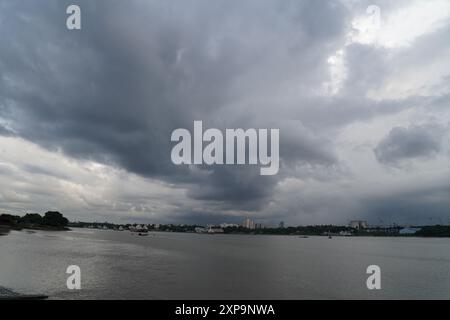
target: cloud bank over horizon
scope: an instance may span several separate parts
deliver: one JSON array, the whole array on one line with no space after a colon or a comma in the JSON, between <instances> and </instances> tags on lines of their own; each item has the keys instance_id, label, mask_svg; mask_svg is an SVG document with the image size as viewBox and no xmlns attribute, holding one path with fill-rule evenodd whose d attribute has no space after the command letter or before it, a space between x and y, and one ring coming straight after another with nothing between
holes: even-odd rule
<instances>
[{"instance_id":1,"label":"cloud bank over horizon","mask_svg":"<svg viewBox=\"0 0 450 320\"><path fill-rule=\"evenodd\" d=\"M418 224L450 220L450 2L443 0L385 1L250 0L238 3L222 0L163 1L159 0L29 1L0 1L0 31L3 41L0 45L0 212L15 213L60 210L72 220L125 222L190 223L240 222L245 216L270 225L282 220L289 224L345 224L351 219L366 219L372 223L407 223ZM201 120L206 128L280 128L280 172L275 176L261 176L257 166L175 166L171 160L171 132L178 128L192 129L194 120ZM82 9L82 30L70 31L65 28L66 7L74 2ZM371 4L381 8L379 25L367 9Z\"/></svg>"}]
</instances>

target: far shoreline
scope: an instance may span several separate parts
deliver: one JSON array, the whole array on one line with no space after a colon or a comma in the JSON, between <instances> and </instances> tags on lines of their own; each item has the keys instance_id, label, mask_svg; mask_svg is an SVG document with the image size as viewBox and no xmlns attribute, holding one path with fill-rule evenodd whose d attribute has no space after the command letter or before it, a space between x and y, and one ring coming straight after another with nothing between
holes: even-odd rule
<instances>
[{"instance_id":1,"label":"far shoreline","mask_svg":"<svg viewBox=\"0 0 450 320\"><path fill-rule=\"evenodd\" d=\"M308 238L331 238L328 235L312 235L290 234L260 233L210 233L212 234L190 232L176 231L150 230L149 232L156 234L160 233L163 234L189 234L203 236L227 236L231 235L240 236L273 236L296 237L307 240ZM103 229L76 227L66 227L62 228L46 226L25 226L21 228L13 228L4 225L0 225L0 236L4 236L8 235L10 231L38 231L59 232L64 231L64 232L80 230L107 231L115 232L118 230L108 229ZM353 235L349 236L333 235L330 240L337 238L387 238L410 239L450 239L450 236L432 236L410 235L375 235L365 234L363 235ZM123 230L126 232L131 232L128 230Z\"/></svg>"},{"instance_id":2,"label":"far shoreline","mask_svg":"<svg viewBox=\"0 0 450 320\"><path fill-rule=\"evenodd\" d=\"M329 238L329 235L317 234L288 234L266 233L202 233L179 231L157 230L149 230L149 233L158 234L158 233L175 234L190 234L202 236L226 236L230 235L247 236L282 236L297 237L300 239L305 239L317 237L324 238ZM408 239L412 238L423 239L449 239L450 235L448 236L433 236L411 235L404 235L400 234L394 235L376 235L368 233L364 234L346 235L347 236L339 235L331 235L331 240L335 238L391 238ZM73 228L67 231L76 231L74 229L86 230L101 231L119 232L118 230L110 229L93 228L81 227L70 227ZM129 230L124 230L120 232L130 232Z\"/></svg>"}]
</instances>

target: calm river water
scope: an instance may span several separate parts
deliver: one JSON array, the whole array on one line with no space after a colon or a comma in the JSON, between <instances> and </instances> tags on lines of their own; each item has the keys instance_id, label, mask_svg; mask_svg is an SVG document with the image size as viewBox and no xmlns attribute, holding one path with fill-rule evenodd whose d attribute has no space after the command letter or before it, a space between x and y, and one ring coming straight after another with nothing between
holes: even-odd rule
<instances>
[{"instance_id":1,"label":"calm river water","mask_svg":"<svg viewBox=\"0 0 450 320\"><path fill-rule=\"evenodd\" d=\"M166 233L154 233L146 237L140 237L127 232L120 232L84 229L75 229L69 232L12 232L0 238L0 286L25 294L46 294L52 299L347 299L450 299L450 239L392 238L343 238L312 237L305 239L294 236L207 235ZM69 265L78 265L81 269L82 290L69 291L66 286L66 270ZM366 268L370 265L381 266L381 290L368 290L366 286Z\"/></svg>"}]
</instances>

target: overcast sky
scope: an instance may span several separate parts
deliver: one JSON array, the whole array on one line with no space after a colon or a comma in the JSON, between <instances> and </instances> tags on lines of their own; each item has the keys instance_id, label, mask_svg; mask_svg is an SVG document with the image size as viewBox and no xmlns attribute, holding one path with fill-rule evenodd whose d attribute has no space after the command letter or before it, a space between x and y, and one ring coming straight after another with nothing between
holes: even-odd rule
<instances>
[{"instance_id":1,"label":"overcast sky","mask_svg":"<svg viewBox=\"0 0 450 320\"><path fill-rule=\"evenodd\" d=\"M19 213L59 210L71 220L129 222L184 223L239 222L246 216L270 225L282 220L289 224L347 224L350 219L366 219L371 223L447 224L450 220L450 0L353 1L282 0L188 0L125 1L113 0L66 1L56 0L0 1L0 212ZM274 176L261 176L256 166L174 166L171 161L171 132L177 128L192 129L194 120L202 120L204 128L280 128L280 172ZM66 7L73 3L81 6L82 30L69 31L66 27ZM380 24L365 9L375 4L381 9Z\"/></svg>"}]
</instances>

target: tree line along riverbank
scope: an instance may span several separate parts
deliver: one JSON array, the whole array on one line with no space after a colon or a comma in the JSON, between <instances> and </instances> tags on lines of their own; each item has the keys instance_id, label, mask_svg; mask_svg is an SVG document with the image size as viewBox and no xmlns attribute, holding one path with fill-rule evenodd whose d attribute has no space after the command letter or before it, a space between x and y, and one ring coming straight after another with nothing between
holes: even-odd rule
<instances>
[{"instance_id":1,"label":"tree line along riverbank","mask_svg":"<svg viewBox=\"0 0 450 320\"><path fill-rule=\"evenodd\" d=\"M313 226L303 226L279 228L272 228L250 229L240 226L236 226L223 228L223 234L277 235L319 236L348 236L401 237L450 237L450 226L441 225L427 226L421 226L413 227L417 231L413 233L403 233L401 232L404 227L398 226L380 227L382 226L361 229L357 229L347 226L325 225L315 225ZM118 225L106 222L102 223L94 222L71 222L59 212L55 211L49 211L42 215L35 213L28 213L23 216L7 214L0 214L0 234L5 233L9 230L19 230L26 229L58 231L69 230L69 227L90 228L117 230L121 229L128 230L137 224L128 224ZM196 225L152 224L147 224L146 227L151 231L179 232L190 233L195 232L196 228L201 226Z\"/></svg>"},{"instance_id":2,"label":"tree line along riverbank","mask_svg":"<svg viewBox=\"0 0 450 320\"><path fill-rule=\"evenodd\" d=\"M450 237L450 226L434 225L436 226L420 226L414 227L388 226L384 227L380 226L361 229L352 228L348 226L326 225L315 225L311 226L302 226L278 228L269 228L251 229L240 226L236 226L220 228L220 226L215 227L221 229L223 234L239 234L262 235L323 236L360 236L383 237ZM149 231L162 232L195 233L197 228L205 228L201 225L171 224L143 224ZM138 224L117 224L105 222L71 222L68 227L114 230L129 230L134 227ZM415 229L416 233L402 233L401 229Z\"/></svg>"},{"instance_id":3,"label":"tree line along riverbank","mask_svg":"<svg viewBox=\"0 0 450 320\"><path fill-rule=\"evenodd\" d=\"M41 230L52 230L56 231L69 230L68 228L69 220L63 216L60 212L54 211L49 211L42 215L35 213L28 213L23 216L7 214L0 214L0 230L6 230L10 229L15 230L30 229Z\"/></svg>"}]
</instances>

